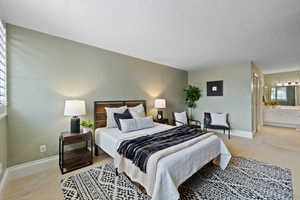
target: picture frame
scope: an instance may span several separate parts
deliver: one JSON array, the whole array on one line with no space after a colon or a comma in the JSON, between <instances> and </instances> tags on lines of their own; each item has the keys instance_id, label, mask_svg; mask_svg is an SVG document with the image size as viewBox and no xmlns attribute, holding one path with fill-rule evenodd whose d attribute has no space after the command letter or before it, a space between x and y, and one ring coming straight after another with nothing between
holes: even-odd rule
<instances>
[{"instance_id":1,"label":"picture frame","mask_svg":"<svg viewBox=\"0 0 300 200\"><path fill-rule=\"evenodd\" d=\"M207 82L207 96L223 96L223 80L218 80L220 81L211 81Z\"/></svg>"}]
</instances>

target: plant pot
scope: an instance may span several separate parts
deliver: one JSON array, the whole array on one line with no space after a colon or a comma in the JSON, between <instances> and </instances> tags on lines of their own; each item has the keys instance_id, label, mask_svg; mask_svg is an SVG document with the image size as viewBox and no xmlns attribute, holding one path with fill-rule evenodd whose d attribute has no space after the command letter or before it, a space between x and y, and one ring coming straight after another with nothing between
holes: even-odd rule
<instances>
[{"instance_id":1,"label":"plant pot","mask_svg":"<svg viewBox=\"0 0 300 200\"><path fill-rule=\"evenodd\" d=\"M86 127L83 127L83 133L87 133L90 132L90 128Z\"/></svg>"}]
</instances>

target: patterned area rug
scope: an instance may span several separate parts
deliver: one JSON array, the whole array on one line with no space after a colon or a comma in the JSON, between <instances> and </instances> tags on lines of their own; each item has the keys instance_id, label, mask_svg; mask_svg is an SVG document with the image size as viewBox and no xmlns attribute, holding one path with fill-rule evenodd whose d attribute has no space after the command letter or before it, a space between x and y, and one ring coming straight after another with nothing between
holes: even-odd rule
<instances>
[{"instance_id":1,"label":"patterned area rug","mask_svg":"<svg viewBox=\"0 0 300 200\"><path fill-rule=\"evenodd\" d=\"M198 200L207 199L240 200L248 199L265 200L293 200L293 195L291 173L289 169L282 168L272 165L240 157L233 157L230 164L226 170L222 170L217 166L208 165L204 167L179 187L181 200ZM61 187L64 194L65 200L150 200L151 198L143 193L134 185L133 185L125 175L116 176L112 163L103 165L64 179L61 182Z\"/></svg>"}]
</instances>

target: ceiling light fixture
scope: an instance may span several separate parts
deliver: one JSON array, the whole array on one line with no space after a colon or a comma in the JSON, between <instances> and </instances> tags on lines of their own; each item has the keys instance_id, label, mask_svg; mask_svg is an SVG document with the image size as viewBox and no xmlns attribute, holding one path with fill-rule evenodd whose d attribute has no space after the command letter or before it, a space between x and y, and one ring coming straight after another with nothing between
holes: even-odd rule
<instances>
[{"instance_id":1,"label":"ceiling light fixture","mask_svg":"<svg viewBox=\"0 0 300 200\"><path fill-rule=\"evenodd\" d=\"M285 85L282 83L278 83L275 85L280 86L278 87Z\"/></svg>"}]
</instances>

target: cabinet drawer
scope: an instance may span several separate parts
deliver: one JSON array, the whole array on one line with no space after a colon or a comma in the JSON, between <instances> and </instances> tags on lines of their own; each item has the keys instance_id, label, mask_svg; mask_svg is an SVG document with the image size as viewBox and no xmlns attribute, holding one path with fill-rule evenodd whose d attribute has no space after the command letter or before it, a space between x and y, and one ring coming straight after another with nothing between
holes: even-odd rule
<instances>
[{"instance_id":1,"label":"cabinet drawer","mask_svg":"<svg viewBox=\"0 0 300 200\"><path fill-rule=\"evenodd\" d=\"M76 136L67 138L64 138L64 143L65 145L78 143L83 142L84 142L89 139L89 135L80 135Z\"/></svg>"},{"instance_id":2,"label":"cabinet drawer","mask_svg":"<svg viewBox=\"0 0 300 200\"><path fill-rule=\"evenodd\" d=\"M82 148L80 149L76 149L71 151L65 152L64 159L64 168L69 168L69 169L88 162L91 162L91 153L90 151L85 149L86 148Z\"/></svg>"}]
</instances>

